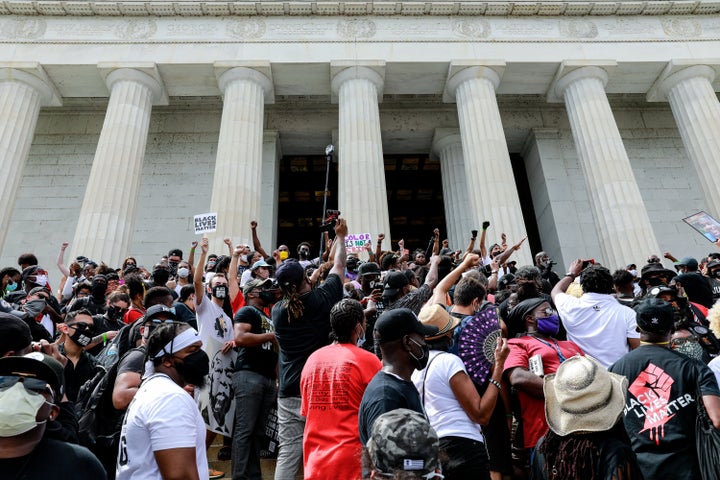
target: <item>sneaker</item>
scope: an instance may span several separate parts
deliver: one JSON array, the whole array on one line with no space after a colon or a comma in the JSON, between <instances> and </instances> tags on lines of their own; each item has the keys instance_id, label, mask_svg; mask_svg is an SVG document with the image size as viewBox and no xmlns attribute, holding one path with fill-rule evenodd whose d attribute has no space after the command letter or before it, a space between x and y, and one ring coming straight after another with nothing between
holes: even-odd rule
<instances>
[{"instance_id":1,"label":"sneaker","mask_svg":"<svg viewBox=\"0 0 720 480\"><path fill-rule=\"evenodd\" d=\"M216 470L215 470L211 468L208 469L209 475L209 479L217 479L222 478L225 476L224 472Z\"/></svg>"},{"instance_id":2,"label":"sneaker","mask_svg":"<svg viewBox=\"0 0 720 480\"><path fill-rule=\"evenodd\" d=\"M231 460L232 450L230 446L222 446L218 451L217 457L218 461L227 461Z\"/></svg>"}]
</instances>

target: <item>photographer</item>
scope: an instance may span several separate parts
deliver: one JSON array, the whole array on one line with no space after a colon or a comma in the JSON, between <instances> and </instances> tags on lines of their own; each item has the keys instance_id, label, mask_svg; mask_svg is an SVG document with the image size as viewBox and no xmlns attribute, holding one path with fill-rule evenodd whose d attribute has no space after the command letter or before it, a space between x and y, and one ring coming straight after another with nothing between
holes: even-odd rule
<instances>
[{"instance_id":1,"label":"photographer","mask_svg":"<svg viewBox=\"0 0 720 480\"><path fill-rule=\"evenodd\" d=\"M559 276L552 270L552 267L557 264L548 256L547 252L542 251L535 254L535 264L540 270L541 276L545 284L546 282L550 285L544 285L543 290L548 294L552 289L560 280Z\"/></svg>"}]
</instances>

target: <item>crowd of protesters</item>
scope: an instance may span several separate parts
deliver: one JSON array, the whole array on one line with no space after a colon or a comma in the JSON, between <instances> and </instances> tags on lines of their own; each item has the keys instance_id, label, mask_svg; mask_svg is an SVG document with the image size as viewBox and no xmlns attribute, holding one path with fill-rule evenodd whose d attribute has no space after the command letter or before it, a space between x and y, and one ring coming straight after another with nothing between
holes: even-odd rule
<instances>
[{"instance_id":1,"label":"crowd of protesters","mask_svg":"<svg viewBox=\"0 0 720 480\"><path fill-rule=\"evenodd\" d=\"M517 265L511 255L524 247L524 238L509 246L505 234L488 248L489 222L470 232L468 246L451 246L435 228L429 248L409 251L401 239L394 251L382 233L359 254L346 252L347 223L340 217L326 235L323 255L312 259L310 242L299 244L294 258L285 244L265 251L251 222L253 246L224 241L227 252L210 253L207 238L191 243L188 254L175 247L146 270L131 256L117 266L80 256L67 262L63 243L57 259L58 273L41 265L33 253L20 254L17 265L0 269L0 476L10 478L147 479L262 478L261 457L276 457L275 479L355 479L362 478L529 479L705 479L719 464L701 460L710 447L695 438L698 415L707 415L712 430L720 427L720 302L720 251L699 259L664 254L671 270L652 251L640 270L633 264L611 270L591 260L577 259L562 273L547 253L537 252L534 265ZM231 472L215 471L208 462L208 446L223 438L217 460L231 460Z\"/></svg>"}]
</instances>

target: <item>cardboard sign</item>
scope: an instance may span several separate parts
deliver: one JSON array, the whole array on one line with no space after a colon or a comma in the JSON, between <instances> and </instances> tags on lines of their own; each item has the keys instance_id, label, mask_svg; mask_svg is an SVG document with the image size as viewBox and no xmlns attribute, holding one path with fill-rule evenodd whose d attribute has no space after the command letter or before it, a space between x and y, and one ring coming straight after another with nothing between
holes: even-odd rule
<instances>
[{"instance_id":1,"label":"cardboard sign","mask_svg":"<svg viewBox=\"0 0 720 480\"><path fill-rule=\"evenodd\" d=\"M351 253L356 254L365 251L365 245L367 242L372 240L371 233L364 233L362 234L348 234L345 239L346 253L350 254Z\"/></svg>"},{"instance_id":2,"label":"cardboard sign","mask_svg":"<svg viewBox=\"0 0 720 480\"><path fill-rule=\"evenodd\" d=\"M215 232L217 228L217 212L213 213L208 213L196 215L194 217L194 222L195 234L199 234L211 232Z\"/></svg>"}]
</instances>

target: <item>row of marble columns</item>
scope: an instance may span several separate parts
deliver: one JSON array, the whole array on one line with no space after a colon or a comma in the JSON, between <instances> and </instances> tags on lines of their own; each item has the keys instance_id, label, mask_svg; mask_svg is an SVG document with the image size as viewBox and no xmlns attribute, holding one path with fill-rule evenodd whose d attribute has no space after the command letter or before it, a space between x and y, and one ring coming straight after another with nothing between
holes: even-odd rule
<instances>
[{"instance_id":1,"label":"row of marble columns","mask_svg":"<svg viewBox=\"0 0 720 480\"><path fill-rule=\"evenodd\" d=\"M452 245L465 245L470 231L487 219L514 242L525 236L525 228L496 97L504 66L500 63L483 65L452 65L446 88L446 100L457 102L459 130L437 129L433 149L440 156L448 233ZM130 247L152 105L167 103L162 81L154 65L106 66L100 68L111 94L75 233L74 251L118 265ZM609 77L605 66L585 65L570 69L563 66L548 96L565 103L586 184L605 265L622 265L660 251L604 89ZM269 65L215 64L216 74L224 99L210 210L217 211L222 227L212 242L219 248L222 236L240 237L252 220L259 219L262 204L264 104L275 101ZM384 84L383 71L377 64L336 67L331 87L339 105L339 207L354 231L391 234L384 175L379 109ZM4 240L41 106L60 103L58 94L39 64L21 68L0 68L0 160L4 174L0 180L0 247ZM696 168L710 212L720 214L720 194L711 178L720 161L720 104L711 85L716 72L709 66L694 65L669 71L662 77L655 94L670 104L691 161ZM531 263L529 249L517 253L519 263Z\"/></svg>"}]
</instances>

